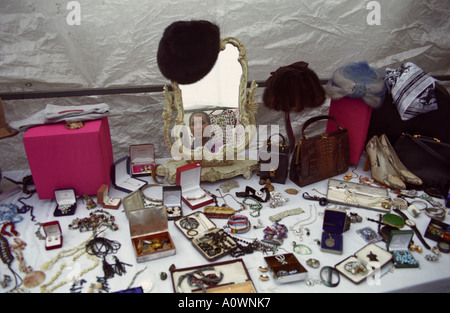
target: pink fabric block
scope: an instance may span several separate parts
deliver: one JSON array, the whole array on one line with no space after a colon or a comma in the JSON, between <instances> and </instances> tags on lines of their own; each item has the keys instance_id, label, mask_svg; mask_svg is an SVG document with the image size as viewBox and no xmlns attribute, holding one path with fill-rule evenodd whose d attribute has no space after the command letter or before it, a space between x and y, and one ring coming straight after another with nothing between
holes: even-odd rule
<instances>
[{"instance_id":1,"label":"pink fabric block","mask_svg":"<svg viewBox=\"0 0 450 313\"><path fill-rule=\"evenodd\" d=\"M337 100L331 100L329 111L329 115L335 117L341 127L348 130L349 140L349 144L350 164L358 164L360 158L364 150L367 137L368 128L370 123L372 108L367 105L362 99L358 98L345 97ZM327 123L326 133L337 130L336 123L330 119Z\"/></svg>"},{"instance_id":2,"label":"pink fabric block","mask_svg":"<svg viewBox=\"0 0 450 313\"><path fill-rule=\"evenodd\" d=\"M23 138L25 149L37 192L40 199L53 199L55 189L73 188L78 197L84 193L91 195L96 195L98 189L102 184L110 185L110 169L113 162L113 153L108 120L106 116L105 118L98 120L85 122L85 126L81 129L73 130L67 129L63 123L39 126L28 129Z\"/></svg>"}]
</instances>

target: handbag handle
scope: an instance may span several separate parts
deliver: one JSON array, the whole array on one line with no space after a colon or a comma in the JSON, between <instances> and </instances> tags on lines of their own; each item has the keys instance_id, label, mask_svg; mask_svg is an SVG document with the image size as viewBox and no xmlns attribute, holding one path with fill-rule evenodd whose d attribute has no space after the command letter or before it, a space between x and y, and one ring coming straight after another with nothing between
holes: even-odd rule
<instances>
[{"instance_id":1,"label":"handbag handle","mask_svg":"<svg viewBox=\"0 0 450 313\"><path fill-rule=\"evenodd\" d=\"M277 135L283 140L281 141L283 142L279 143L279 146L283 152L285 152L284 151L286 147L286 142L285 138L282 134L278 133L273 135L272 135L268 138L267 143L267 151L270 151L271 149L271 140L272 136Z\"/></svg>"},{"instance_id":2,"label":"handbag handle","mask_svg":"<svg viewBox=\"0 0 450 313\"><path fill-rule=\"evenodd\" d=\"M311 124L320 120L329 119L333 120L336 124L338 129L341 130L343 130L341 126L339 125L337 121L333 116L327 115L322 115L318 116L311 118L305 122L302 128L302 136L304 141L306 139L305 132L306 128Z\"/></svg>"}]
</instances>

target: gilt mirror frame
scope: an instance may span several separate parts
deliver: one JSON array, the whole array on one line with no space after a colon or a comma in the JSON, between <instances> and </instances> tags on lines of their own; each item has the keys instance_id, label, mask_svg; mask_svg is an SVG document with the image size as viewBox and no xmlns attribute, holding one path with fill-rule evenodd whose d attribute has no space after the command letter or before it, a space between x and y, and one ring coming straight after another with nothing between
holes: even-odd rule
<instances>
[{"instance_id":1,"label":"gilt mirror frame","mask_svg":"<svg viewBox=\"0 0 450 313\"><path fill-rule=\"evenodd\" d=\"M257 104L255 98L255 94L257 86L255 80L251 83L250 88L247 88L248 80L248 64L246 54L246 50L242 43L237 39L232 37L222 38L220 44L220 52L224 51L227 45L230 44L237 48L239 55L237 60L241 66L242 70L239 87L238 107L239 113L239 123L245 130L245 140L237 145L229 145L228 142L219 148L217 152L212 152L204 147L198 147L194 149L180 145L181 139L179 136L180 132L175 129L178 127L189 127L185 122L185 118L183 103L182 92L177 81L171 81L172 91L170 91L168 86L164 86L164 93L165 103L162 115L164 122L164 137L168 148L171 152L173 157L174 151L184 160L201 163L204 166L224 166L235 160L239 159L238 154L247 149L256 132L256 122Z\"/></svg>"}]
</instances>

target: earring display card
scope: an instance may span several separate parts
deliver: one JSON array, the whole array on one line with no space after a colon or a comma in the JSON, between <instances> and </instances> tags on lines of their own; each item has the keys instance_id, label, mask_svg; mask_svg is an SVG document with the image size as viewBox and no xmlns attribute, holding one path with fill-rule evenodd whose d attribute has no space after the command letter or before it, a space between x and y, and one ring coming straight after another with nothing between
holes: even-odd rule
<instances>
[{"instance_id":1,"label":"earring display card","mask_svg":"<svg viewBox=\"0 0 450 313\"><path fill-rule=\"evenodd\" d=\"M357 285L369 277L376 279L381 277L381 269L392 260L392 254L386 250L373 243L365 246L354 254L335 265L335 268L342 274Z\"/></svg>"},{"instance_id":2,"label":"earring display card","mask_svg":"<svg viewBox=\"0 0 450 313\"><path fill-rule=\"evenodd\" d=\"M346 206L352 206L360 208L369 209L389 213L391 207L389 203L390 197L386 188L375 187L341 180L329 179L327 194L327 198L329 202Z\"/></svg>"}]
</instances>

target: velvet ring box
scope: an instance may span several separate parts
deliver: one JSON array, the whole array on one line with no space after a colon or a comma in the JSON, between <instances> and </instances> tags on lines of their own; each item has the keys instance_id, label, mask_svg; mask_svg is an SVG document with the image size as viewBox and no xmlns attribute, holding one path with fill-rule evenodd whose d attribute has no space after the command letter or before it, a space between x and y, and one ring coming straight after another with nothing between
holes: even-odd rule
<instances>
[{"instance_id":1,"label":"velvet ring box","mask_svg":"<svg viewBox=\"0 0 450 313\"><path fill-rule=\"evenodd\" d=\"M166 208L169 220L174 220L172 219L178 218L182 216L182 202L181 198L182 190L181 186L162 186L163 200L163 204Z\"/></svg>"},{"instance_id":2,"label":"velvet ring box","mask_svg":"<svg viewBox=\"0 0 450 313\"><path fill-rule=\"evenodd\" d=\"M110 209L118 209L123 201L119 198L114 198L109 196L109 186L105 184L101 186L97 192L97 202L105 208Z\"/></svg>"},{"instance_id":3,"label":"velvet ring box","mask_svg":"<svg viewBox=\"0 0 450 313\"><path fill-rule=\"evenodd\" d=\"M297 281L305 280L308 276L308 271L303 267L295 256L295 255L291 253L286 253L288 254L283 254L271 256L268 256L264 258L267 264L272 272L274 277L278 282L283 283L287 283Z\"/></svg>"},{"instance_id":4,"label":"velvet ring box","mask_svg":"<svg viewBox=\"0 0 450 313\"><path fill-rule=\"evenodd\" d=\"M323 229L321 241L321 251L326 252L337 254L343 254L343 234L346 229L347 221L347 215L345 211L338 209L325 209L324 212Z\"/></svg>"},{"instance_id":5,"label":"velvet ring box","mask_svg":"<svg viewBox=\"0 0 450 313\"><path fill-rule=\"evenodd\" d=\"M130 145L129 149L130 157L129 162L130 160L130 165L131 175L134 177L144 176L148 176L152 174L152 171L155 165L155 150L153 144L143 144L139 145Z\"/></svg>"},{"instance_id":6,"label":"velvet ring box","mask_svg":"<svg viewBox=\"0 0 450 313\"><path fill-rule=\"evenodd\" d=\"M54 193L54 197L57 205L55 210L54 212L54 216L58 217L59 216L63 216L74 215L77 207L77 201L74 188L69 188L71 189L63 189L55 190Z\"/></svg>"},{"instance_id":7,"label":"velvet ring box","mask_svg":"<svg viewBox=\"0 0 450 313\"><path fill-rule=\"evenodd\" d=\"M139 189L148 183L146 181L131 177L129 173L129 158L130 157L126 156L113 163L111 167L111 179L113 184L116 189L129 193L131 193Z\"/></svg>"},{"instance_id":8,"label":"velvet ring box","mask_svg":"<svg viewBox=\"0 0 450 313\"><path fill-rule=\"evenodd\" d=\"M193 163L177 168L176 177L176 185L181 186L182 190L182 201L187 204L190 209L196 209L207 205L214 202L214 199L201 188L200 183L202 166L198 163Z\"/></svg>"},{"instance_id":9,"label":"velvet ring box","mask_svg":"<svg viewBox=\"0 0 450 313\"><path fill-rule=\"evenodd\" d=\"M54 249L61 248L63 244L63 238L59 222L57 221L51 221L53 222L48 222L43 224L42 226L45 234L45 246L46 250L50 250Z\"/></svg>"},{"instance_id":10,"label":"velvet ring box","mask_svg":"<svg viewBox=\"0 0 450 313\"><path fill-rule=\"evenodd\" d=\"M381 278L381 271L384 266L390 262L392 258L392 254L386 250L373 243L372 243L365 246L354 254L335 265L336 270L352 281L354 283L359 284L370 276L376 279Z\"/></svg>"},{"instance_id":11,"label":"velvet ring box","mask_svg":"<svg viewBox=\"0 0 450 313\"><path fill-rule=\"evenodd\" d=\"M413 230L391 230L387 244L388 250L392 253L394 267L399 268L415 268L419 267L419 263L413 256L409 250L409 248L414 232Z\"/></svg>"},{"instance_id":12,"label":"velvet ring box","mask_svg":"<svg viewBox=\"0 0 450 313\"><path fill-rule=\"evenodd\" d=\"M123 203L128 219L131 239L137 262L139 263L157 259L173 255L176 253L176 249L168 229L168 220L166 208L163 206L157 206L146 208L143 200L142 193L138 190L124 198Z\"/></svg>"}]
</instances>

